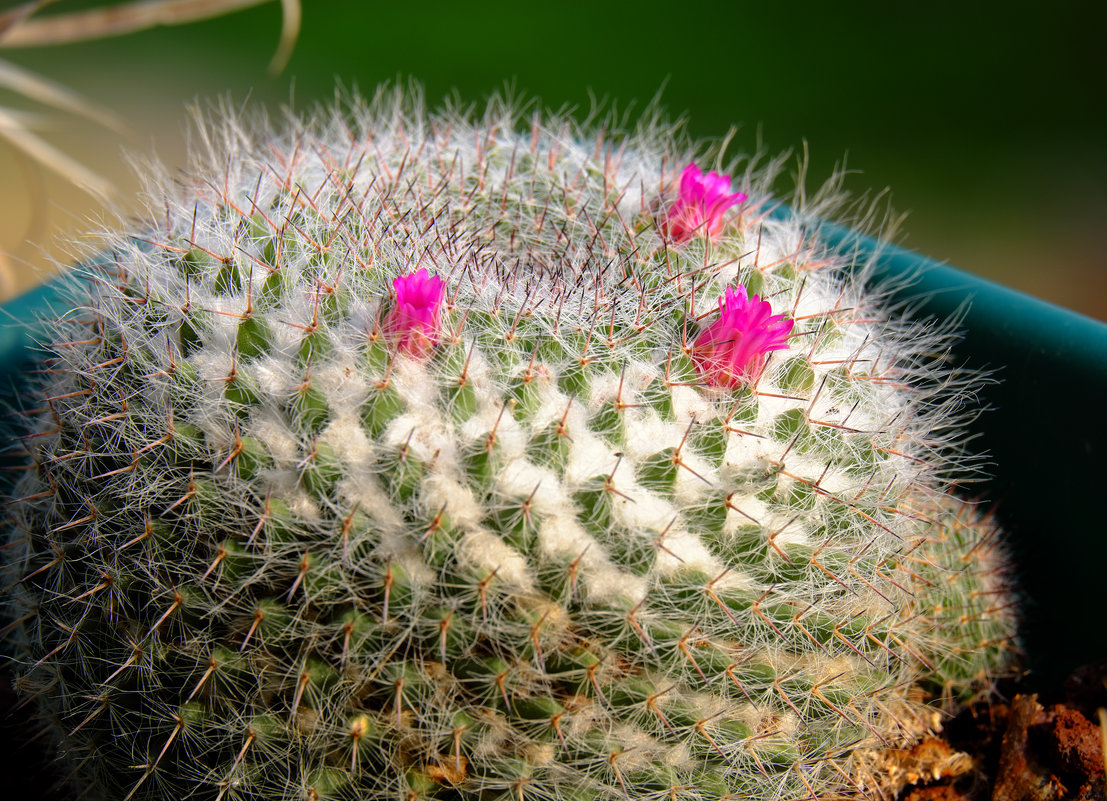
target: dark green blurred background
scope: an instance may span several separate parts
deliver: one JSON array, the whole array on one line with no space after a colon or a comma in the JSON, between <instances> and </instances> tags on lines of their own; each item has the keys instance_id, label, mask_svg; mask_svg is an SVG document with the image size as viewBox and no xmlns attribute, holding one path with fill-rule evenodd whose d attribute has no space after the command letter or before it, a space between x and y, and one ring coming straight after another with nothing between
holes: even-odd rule
<instances>
[{"instance_id":1,"label":"dark green blurred background","mask_svg":"<svg viewBox=\"0 0 1107 801\"><path fill-rule=\"evenodd\" d=\"M368 92L380 82L407 76L422 82L432 105L454 89L462 99L479 101L511 80L521 93L554 108L569 104L587 111L593 95L640 108L664 85L663 104L675 115L686 114L694 137L717 137L741 123L734 148L753 151L760 142L771 152L809 147L812 186L848 154L848 165L860 171L846 185L858 192L892 187L895 208L911 212L901 243L922 253L1107 320L1107 71L1102 50L1107 38L1107 3L832 3L803 0L769 3L703 0L538 4L515 2L352 2L304 0L302 32L289 66L278 79L265 75L281 22L278 4L269 4L215 20L81 45L0 53L3 57L56 78L117 111L133 129L130 150L156 150L170 162L181 161L188 101L225 93L274 106L291 101L300 110L334 94L335 78ZM26 235L45 243L59 229L74 235L97 213L95 203L49 177L40 182L6 152L0 152L0 180L6 191L0 222L0 249L13 253L28 272L47 263L37 249L21 244ZM123 199L133 190L116 136L66 118L50 140L81 156L118 182ZM82 5L61 1L55 12Z\"/></svg>"}]
</instances>

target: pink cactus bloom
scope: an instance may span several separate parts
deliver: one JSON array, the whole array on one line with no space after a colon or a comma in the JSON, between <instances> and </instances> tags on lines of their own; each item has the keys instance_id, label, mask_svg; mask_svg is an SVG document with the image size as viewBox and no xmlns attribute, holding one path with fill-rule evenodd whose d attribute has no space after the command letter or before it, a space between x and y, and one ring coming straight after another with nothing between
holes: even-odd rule
<instances>
[{"instance_id":1,"label":"pink cactus bloom","mask_svg":"<svg viewBox=\"0 0 1107 801\"><path fill-rule=\"evenodd\" d=\"M679 196L669 212L667 219L668 230L673 242L680 243L686 241L695 235L701 235L715 240L723 230L725 212L734 205L745 202L749 197L743 192L730 192L730 177L712 171L704 175L695 164L690 164L682 171Z\"/></svg>"},{"instance_id":2,"label":"pink cactus bloom","mask_svg":"<svg viewBox=\"0 0 1107 801\"><path fill-rule=\"evenodd\" d=\"M724 296L718 300L719 316L697 339L691 350L691 357L707 384L714 386L734 387L755 381L763 370L768 352L789 348L786 339L795 323L781 314L773 315L771 305L756 295L748 297L746 286L738 285L736 290L728 286Z\"/></svg>"},{"instance_id":3,"label":"pink cactus bloom","mask_svg":"<svg viewBox=\"0 0 1107 801\"><path fill-rule=\"evenodd\" d=\"M411 274L398 276L393 283L396 301L383 324L383 330L386 337L395 347L398 352L417 357L425 356L438 341L440 316L446 285L440 277L431 274L424 268Z\"/></svg>"}]
</instances>

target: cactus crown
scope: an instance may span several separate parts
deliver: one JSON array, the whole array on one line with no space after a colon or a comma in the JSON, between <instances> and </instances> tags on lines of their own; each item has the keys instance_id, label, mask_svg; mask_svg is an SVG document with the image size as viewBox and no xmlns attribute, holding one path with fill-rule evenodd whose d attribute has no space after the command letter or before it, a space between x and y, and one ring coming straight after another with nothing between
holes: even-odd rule
<instances>
[{"instance_id":1,"label":"cactus crown","mask_svg":"<svg viewBox=\"0 0 1107 801\"><path fill-rule=\"evenodd\" d=\"M24 440L33 462L13 510L10 606L25 667L19 685L37 698L83 783L110 797L266 798L784 798L871 789L865 768L877 746L905 741L930 725L920 685L957 697L1000 668L1011 625L992 528L943 493L942 480L962 463L946 430L963 402L954 377L929 362L947 335L889 323L798 221L772 214L769 172L731 164L736 183L686 167L693 153L664 126L648 120L633 134L576 128L556 115L521 125L517 108L494 100L483 114L425 113L417 101L386 92L310 124L249 132L233 118L201 129L205 153L184 183L153 182L150 219L131 234L109 234L102 262L84 271L79 310L56 323L38 432Z\"/></svg>"}]
</instances>

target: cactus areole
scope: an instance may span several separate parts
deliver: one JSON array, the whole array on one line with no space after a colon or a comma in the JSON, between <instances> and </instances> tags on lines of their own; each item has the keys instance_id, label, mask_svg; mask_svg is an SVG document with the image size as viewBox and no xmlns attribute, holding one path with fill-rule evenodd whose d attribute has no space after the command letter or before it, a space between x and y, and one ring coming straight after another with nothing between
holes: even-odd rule
<instances>
[{"instance_id":1,"label":"cactus areole","mask_svg":"<svg viewBox=\"0 0 1107 801\"><path fill-rule=\"evenodd\" d=\"M886 785L882 749L911 742L936 724L935 704L955 705L1007 668L1012 629L1003 553L991 524L946 491L971 466L956 437L971 380L931 361L951 334L898 322L818 241L817 226L800 224L830 209L818 197L783 221L769 190L774 174L697 150L652 120L631 133L580 129L564 118L526 115L495 99L481 114L429 113L400 91L276 128L212 116L188 178L151 178L146 221L100 235L102 262L72 273L75 309L54 322L23 440L29 465L10 505L6 604L18 683L85 799L546 799L779 799L871 793Z\"/></svg>"}]
</instances>

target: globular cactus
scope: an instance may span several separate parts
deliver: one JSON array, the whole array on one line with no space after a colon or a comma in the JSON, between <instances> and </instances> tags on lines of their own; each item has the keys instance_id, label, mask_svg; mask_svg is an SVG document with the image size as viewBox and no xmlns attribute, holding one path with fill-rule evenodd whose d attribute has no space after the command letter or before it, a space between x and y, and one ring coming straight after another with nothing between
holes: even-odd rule
<instances>
[{"instance_id":1,"label":"globular cactus","mask_svg":"<svg viewBox=\"0 0 1107 801\"><path fill-rule=\"evenodd\" d=\"M73 276L79 307L56 321L26 446L30 464L13 504L6 562L19 691L32 697L85 797L237 799L777 799L875 792L874 755L936 725L927 697L964 698L1006 667L1013 627L1002 554L991 526L945 491L964 466L954 435L968 381L936 363L949 334L891 320L806 224L820 205L781 215L769 192L775 172L732 163L735 180L693 166L696 154L666 126L646 121L634 133L580 129L558 116L521 120L518 108L494 100L481 117L452 110L430 116L400 93L388 93L280 132L227 119L201 128L204 151L184 181L153 178L146 219L130 233L107 233L100 260Z\"/></svg>"}]
</instances>

